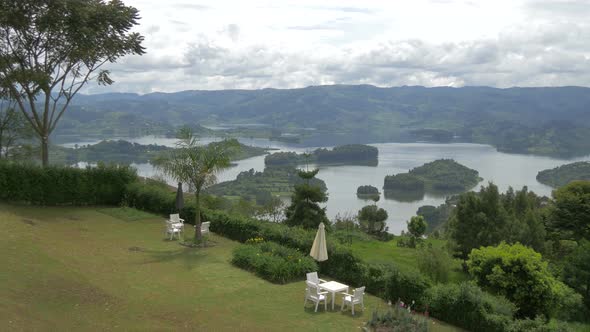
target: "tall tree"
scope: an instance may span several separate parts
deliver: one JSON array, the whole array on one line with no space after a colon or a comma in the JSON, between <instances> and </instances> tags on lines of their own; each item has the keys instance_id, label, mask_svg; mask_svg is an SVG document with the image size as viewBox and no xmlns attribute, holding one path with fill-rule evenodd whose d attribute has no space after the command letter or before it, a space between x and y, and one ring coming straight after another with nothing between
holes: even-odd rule
<instances>
[{"instance_id":1,"label":"tall tree","mask_svg":"<svg viewBox=\"0 0 590 332\"><path fill-rule=\"evenodd\" d=\"M146 53L141 45L143 38L139 33L129 31L138 23L139 16L136 8L124 5L120 0L105 1L101 0L0 0L0 86L9 91L16 104L31 126L41 142L41 157L44 166L48 165L48 152L49 138L73 98L88 81L95 81L101 85L109 85L113 83L108 70L102 68L104 64L115 62L118 58L130 54L140 55Z\"/></svg>"},{"instance_id":2,"label":"tall tree","mask_svg":"<svg viewBox=\"0 0 590 332\"><path fill-rule=\"evenodd\" d=\"M26 139L31 138L32 134L30 126L20 112L14 108L13 100L3 98L0 93L0 159L9 157L11 153L11 148L14 148L17 143Z\"/></svg>"},{"instance_id":3,"label":"tall tree","mask_svg":"<svg viewBox=\"0 0 590 332\"><path fill-rule=\"evenodd\" d=\"M329 225L329 221L326 215L325 208L320 207L319 204L328 200L326 193L321 190L321 188L310 184L310 180L313 179L319 170L317 169L310 171L299 170L298 175L306 182L295 186L295 192L293 193L290 206L285 211L286 218L285 223L292 226L302 226L306 228L317 228L322 221L325 225Z\"/></svg>"},{"instance_id":4,"label":"tall tree","mask_svg":"<svg viewBox=\"0 0 590 332\"><path fill-rule=\"evenodd\" d=\"M366 233L374 235L378 235L383 232L387 232L386 221L388 217L387 211L381 208L376 205L368 205L362 208L358 213L358 218L361 229Z\"/></svg>"},{"instance_id":5,"label":"tall tree","mask_svg":"<svg viewBox=\"0 0 590 332\"><path fill-rule=\"evenodd\" d=\"M578 246L565 260L563 275L563 278L566 284L578 291L583 297L588 311L590 312L590 241L586 240L581 240Z\"/></svg>"},{"instance_id":6,"label":"tall tree","mask_svg":"<svg viewBox=\"0 0 590 332\"><path fill-rule=\"evenodd\" d=\"M201 231L200 204L201 194L205 188L215 183L217 179L216 176L220 171L231 166L231 157L236 153L240 146L237 140L227 140L220 142L211 143L205 146L199 145L198 138L195 136L190 128L182 128L178 135L179 141L176 149L174 149L167 154L157 159L154 163L156 167L176 181L187 183L195 189L195 242L199 242L202 237Z\"/></svg>"},{"instance_id":7,"label":"tall tree","mask_svg":"<svg viewBox=\"0 0 590 332\"><path fill-rule=\"evenodd\" d=\"M461 195L453 216L449 219L449 229L451 237L455 242L461 258L466 259L472 249L482 246L494 245L499 243L504 238L509 220L508 215L500 201L500 195L497 186L491 183L486 187L482 187L479 193L471 192Z\"/></svg>"},{"instance_id":8,"label":"tall tree","mask_svg":"<svg viewBox=\"0 0 590 332\"><path fill-rule=\"evenodd\" d=\"M561 238L579 241L584 238L590 240L590 181L573 181L567 185L558 189L553 192L554 204L550 207L550 211L548 221L548 228L553 232L558 234Z\"/></svg>"},{"instance_id":9,"label":"tall tree","mask_svg":"<svg viewBox=\"0 0 590 332\"><path fill-rule=\"evenodd\" d=\"M417 239L421 238L424 234L427 228L427 224L423 217L421 216L413 216L407 224L407 228L410 235Z\"/></svg>"}]
</instances>

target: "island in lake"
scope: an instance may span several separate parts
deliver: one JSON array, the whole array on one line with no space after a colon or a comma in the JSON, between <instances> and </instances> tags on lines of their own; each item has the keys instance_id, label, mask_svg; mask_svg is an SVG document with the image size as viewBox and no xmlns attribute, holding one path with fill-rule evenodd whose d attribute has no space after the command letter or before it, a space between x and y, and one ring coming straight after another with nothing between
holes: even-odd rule
<instances>
[{"instance_id":1,"label":"island in lake","mask_svg":"<svg viewBox=\"0 0 590 332\"><path fill-rule=\"evenodd\" d=\"M331 165L336 164L376 166L378 163L378 149L372 146L360 144L350 144L346 145L337 146L331 149L321 148L315 150L309 154L298 154L294 152L280 152L271 154L265 157L265 165L271 166L286 165L298 165L308 163Z\"/></svg>"},{"instance_id":2,"label":"island in lake","mask_svg":"<svg viewBox=\"0 0 590 332\"><path fill-rule=\"evenodd\" d=\"M357 189L357 197L363 199L368 200L379 199L380 194L377 188L373 186L369 185L362 185L364 186L359 186Z\"/></svg>"},{"instance_id":3,"label":"island in lake","mask_svg":"<svg viewBox=\"0 0 590 332\"><path fill-rule=\"evenodd\" d=\"M154 144L144 145L123 140L104 140L96 144L90 145L85 145L75 148L68 148L57 146L52 147L51 152L51 159L53 163L60 164L73 164L79 161L90 162L94 162L121 163L125 164L134 163L144 163L152 161L162 154L175 148ZM232 158L235 161L257 156L268 154L268 150L263 148L249 146L239 143L240 147ZM217 142L213 142L209 144L217 144Z\"/></svg>"},{"instance_id":4,"label":"island in lake","mask_svg":"<svg viewBox=\"0 0 590 332\"><path fill-rule=\"evenodd\" d=\"M555 188L567 185L569 183L576 180L590 180L590 162L584 161L562 165L553 169L539 171L536 177L537 181L544 184Z\"/></svg>"},{"instance_id":5,"label":"island in lake","mask_svg":"<svg viewBox=\"0 0 590 332\"><path fill-rule=\"evenodd\" d=\"M385 197L403 201L409 201L421 199L426 191L440 194L464 192L470 189L477 185L482 179L477 171L460 164L451 159L440 159L415 168L406 173L402 173L395 175L389 175L385 177L384 182Z\"/></svg>"},{"instance_id":6,"label":"island in lake","mask_svg":"<svg viewBox=\"0 0 590 332\"><path fill-rule=\"evenodd\" d=\"M235 180L218 183L208 188L206 192L219 196L225 196L226 198L239 197L255 201L259 204L264 204L267 200L273 196L290 196L293 192L295 185L303 183L307 181L299 177L297 168L289 166L274 166L265 168L263 172L258 172L253 169L239 173ZM324 181L320 179L314 178L310 180L310 184L321 188L324 192L328 190Z\"/></svg>"}]
</instances>

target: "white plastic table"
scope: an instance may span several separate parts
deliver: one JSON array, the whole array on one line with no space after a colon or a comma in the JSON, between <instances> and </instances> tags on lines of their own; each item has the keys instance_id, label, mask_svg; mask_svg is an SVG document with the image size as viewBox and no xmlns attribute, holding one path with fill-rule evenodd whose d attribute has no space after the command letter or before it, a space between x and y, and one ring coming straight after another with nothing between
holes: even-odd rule
<instances>
[{"instance_id":1,"label":"white plastic table","mask_svg":"<svg viewBox=\"0 0 590 332\"><path fill-rule=\"evenodd\" d=\"M335 296L336 293L345 291L347 294L349 290L349 286L339 283L335 281L330 281L328 282L319 284L319 288L327 291L331 293L332 295L332 310L334 310Z\"/></svg>"}]
</instances>

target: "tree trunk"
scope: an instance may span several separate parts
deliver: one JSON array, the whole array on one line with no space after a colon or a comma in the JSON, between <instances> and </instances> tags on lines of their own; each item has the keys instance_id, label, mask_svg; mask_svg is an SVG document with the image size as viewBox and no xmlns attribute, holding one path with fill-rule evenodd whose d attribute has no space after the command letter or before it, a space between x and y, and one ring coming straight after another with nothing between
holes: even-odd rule
<instances>
[{"instance_id":1,"label":"tree trunk","mask_svg":"<svg viewBox=\"0 0 590 332\"><path fill-rule=\"evenodd\" d=\"M195 208L196 212L195 210L196 215L195 216L195 242L199 242L202 238L201 228L200 207L200 191L198 188L195 192L195 204L196 202Z\"/></svg>"},{"instance_id":2,"label":"tree trunk","mask_svg":"<svg viewBox=\"0 0 590 332\"><path fill-rule=\"evenodd\" d=\"M41 151L42 163L43 167L47 167L49 165L48 148L48 141L49 141L47 136L42 136L41 139Z\"/></svg>"}]
</instances>

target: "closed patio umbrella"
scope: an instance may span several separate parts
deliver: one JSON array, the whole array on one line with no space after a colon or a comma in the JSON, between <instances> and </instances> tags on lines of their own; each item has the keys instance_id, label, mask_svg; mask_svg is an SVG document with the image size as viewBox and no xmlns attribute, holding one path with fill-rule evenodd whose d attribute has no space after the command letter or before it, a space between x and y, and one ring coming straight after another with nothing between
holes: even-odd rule
<instances>
[{"instance_id":1,"label":"closed patio umbrella","mask_svg":"<svg viewBox=\"0 0 590 332\"><path fill-rule=\"evenodd\" d=\"M176 199L175 206L178 212L184 208L184 201L183 194L182 183L180 182L179 181L176 195Z\"/></svg>"},{"instance_id":2,"label":"closed patio umbrella","mask_svg":"<svg viewBox=\"0 0 590 332\"><path fill-rule=\"evenodd\" d=\"M324 261L328 259L326 240L325 233L325 225L322 223L320 223L319 227L310 252L310 256L319 262Z\"/></svg>"}]
</instances>

